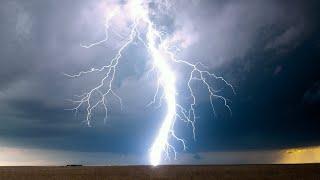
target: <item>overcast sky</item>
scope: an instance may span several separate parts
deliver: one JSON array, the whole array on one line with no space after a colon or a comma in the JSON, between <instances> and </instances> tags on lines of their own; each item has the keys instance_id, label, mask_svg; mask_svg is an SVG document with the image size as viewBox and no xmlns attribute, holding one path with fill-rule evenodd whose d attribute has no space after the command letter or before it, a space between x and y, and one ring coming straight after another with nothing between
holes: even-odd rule
<instances>
[{"instance_id":1,"label":"overcast sky","mask_svg":"<svg viewBox=\"0 0 320 180\"><path fill-rule=\"evenodd\" d=\"M146 164L149 150L165 112L165 108L145 107L153 97L156 86L155 79L147 75L148 55L142 44L136 43L127 49L120 62L121 68L118 72L115 82L116 91L123 98L123 110L113 98L110 103L112 107L106 124L103 120L103 112L97 111L93 119L93 126L89 127L83 122L84 113L80 111L77 117L72 111L64 110L73 106L66 100L87 91L100 81L99 76L94 74L76 79L67 78L64 73L73 73L104 65L107 59L113 56L120 44L114 32L108 43L88 49L81 47L80 44L94 42L104 38L104 18L117 1L89 0L67 0L63 1L45 0L0 0L0 7L0 123L0 165L49 164L79 163L86 164ZM320 64L319 60L320 42L318 33L319 23L319 5L316 1L254 0L250 1L192 0L174 2L165 20L154 19L181 43L181 51L177 55L192 62L202 62L213 72L223 77L235 87L236 95L226 89L220 93L230 99L231 115L218 100L214 104L217 109L217 116L213 115L208 99L199 91L201 100L196 107L198 118L196 124L196 141L192 140L191 128L181 123L177 125L177 133L186 138L188 148L186 152L181 151L181 144L172 142L179 149L178 160L169 163L262 163L284 162L283 149L307 148L304 153L309 159L300 158L298 162L320 162L320 157L312 156L318 149L313 147L320 145ZM114 30L125 34L127 30L123 28L127 22L120 18L116 18ZM33 155L38 153L41 158Z\"/></svg>"}]
</instances>

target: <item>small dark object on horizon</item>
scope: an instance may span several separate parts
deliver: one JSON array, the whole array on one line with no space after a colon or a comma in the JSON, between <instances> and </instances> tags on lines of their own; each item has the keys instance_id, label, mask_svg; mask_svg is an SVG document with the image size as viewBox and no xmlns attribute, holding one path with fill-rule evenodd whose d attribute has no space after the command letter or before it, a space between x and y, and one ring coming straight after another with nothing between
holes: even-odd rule
<instances>
[{"instance_id":1,"label":"small dark object on horizon","mask_svg":"<svg viewBox=\"0 0 320 180\"><path fill-rule=\"evenodd\" d=\"M84 165L79 164L69 164L65 166L70 167L80 167Z\"/></svg>"}]
</instances>

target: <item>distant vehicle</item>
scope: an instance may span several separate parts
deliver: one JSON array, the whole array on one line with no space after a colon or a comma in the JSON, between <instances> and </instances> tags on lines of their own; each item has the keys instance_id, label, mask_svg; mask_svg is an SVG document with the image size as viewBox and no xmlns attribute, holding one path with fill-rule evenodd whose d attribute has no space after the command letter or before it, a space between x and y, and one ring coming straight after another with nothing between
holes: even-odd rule
<instances>
[{"instance_id":1,"label":"distant vehicle","mask_svg":"<svg viewBox=\"0 0 320 180\"><path fill-rule=\"evenodd\" d=\"M69 164L65 166L70 167L79 167L84 165L78 164Z\"/></svg>"}]
</instances>

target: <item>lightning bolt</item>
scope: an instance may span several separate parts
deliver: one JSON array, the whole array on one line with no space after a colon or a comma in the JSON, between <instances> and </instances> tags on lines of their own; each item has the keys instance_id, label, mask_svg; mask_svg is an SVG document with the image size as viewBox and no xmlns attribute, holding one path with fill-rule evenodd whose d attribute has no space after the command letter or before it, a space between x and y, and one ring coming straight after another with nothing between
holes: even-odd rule
<instances>
[{"instance_id":1,"label":"lightning bolt","mask_svg":"<svg viewBox=\"0 0 320 180\"><path fill-rule=\"evenodd\" d=\"M162 31L157 30L156 26L150 17L151 11L149 4L153 3L166 9L170 7L169 1L163 0L155 0L151 1L143 0L130 0L125 3L125 7L129 7L132 22L129 26L130 31L126 37L124 43L109 63L99 68L94 68L74 74L64 74L71 78L76 78L91 73L105 73L99 84L84 94L77 96L78 100L70 100L77 105L70 109L78 112L80 107L86 106L86 115L85 122L91 127L92 113L100 104L104 108L105 114L105 122L108 116L108 108L107 103L111 95L117 98L122 108L122 100L118 94L114 90L113 84L121 57L126 48L136 40L141 41L150 54L153 65L149 72L153 71L157 76L157 88L153 99L149 105L155 104L158 98L159 101L165 100L167 110L163 122L151 147L149 155L150 163L155 166L159 164L162 159L170 159L171 152L176 160L177 151L174 146L169 143L171 137L182 144L184 151L186 148L185 140L177 136L175 133L174 127L176 120L181 120L191 125L193 133L193 137L195 140L195 127L196 117L195 108L197 100L192 84L193 80L201 83L206 87L213 112L216 113L212 102L216 98L222 100L225 107L232 113L230 107L226 98L217 94L218 90L214 89L210 83L213 79L222 81L234 91L234 87L223 78L209 72L203 64L199 63L192 63L189 61L178 59L172 49L174 47L170 42L170 37L164 35ZM191 103L183 106L177 102L176 75L170 64L183 65L187 67L188 71L187 89L190 95ZM110 20L121 13L121 5L109 13L106 18L105 29L105 38L99 41L86 45L80 45L84 48L92 48L108 41L108 35L111 27ZM98 100L92 96L99 96Z\"/></svg>"}]
</instances>

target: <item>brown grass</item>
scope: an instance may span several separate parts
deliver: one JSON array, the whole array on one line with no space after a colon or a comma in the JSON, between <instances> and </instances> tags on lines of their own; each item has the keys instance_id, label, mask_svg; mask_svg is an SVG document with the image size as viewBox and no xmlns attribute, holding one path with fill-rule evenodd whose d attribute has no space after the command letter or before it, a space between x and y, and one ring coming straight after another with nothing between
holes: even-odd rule
<instances>
[{"instance_id":1,"label":"brown grass","mask_svg":"<svg viewBox=\"0 0 320 180\"><path fill-rule=\"evenodd\" d=\"M59 180L66 180L73 179L77 180L92 179L141 179L197 179L201 180L210 179L246 179L244 180L256 179L260 180L267 179L277 179L281 180L292 179L309 179L320 180L320 164L306 164L302 165L224 165L202 166L160 166L156 167L144 166L123 166L95 167L91 166L87 167L0 167L0 180L38 180L42 179Z\"/></svg>"}]
</instances>

